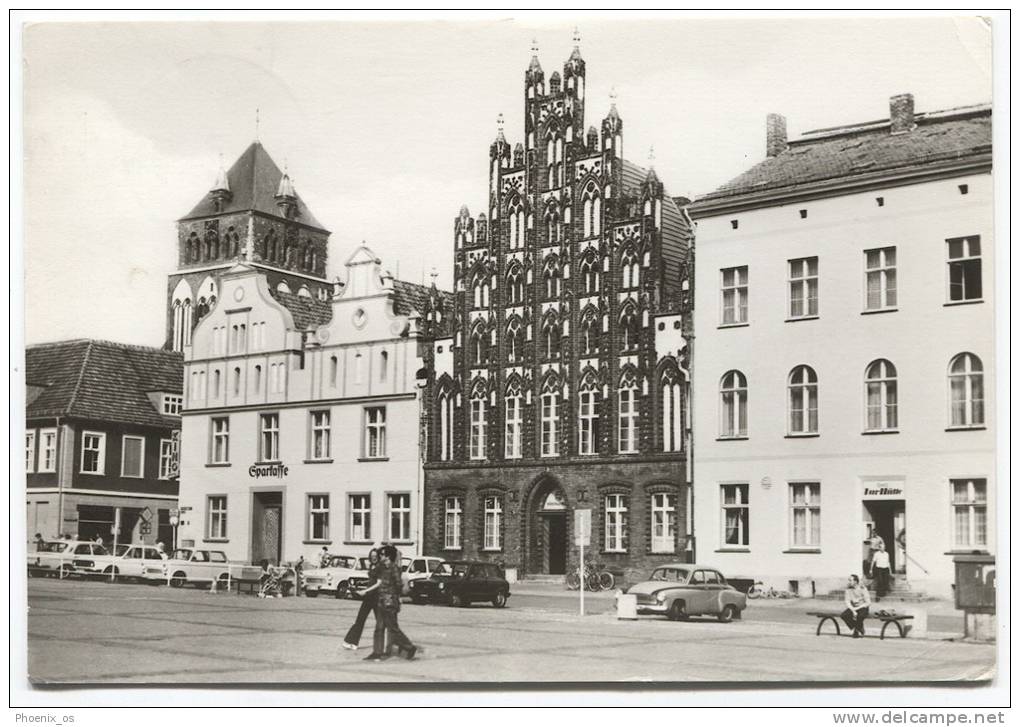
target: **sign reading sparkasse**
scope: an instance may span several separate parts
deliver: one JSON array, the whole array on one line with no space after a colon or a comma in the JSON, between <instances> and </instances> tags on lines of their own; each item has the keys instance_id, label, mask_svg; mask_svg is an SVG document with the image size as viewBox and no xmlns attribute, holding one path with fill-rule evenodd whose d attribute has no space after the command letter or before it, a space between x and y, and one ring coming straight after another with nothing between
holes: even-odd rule
<instances>
[{"instance_id":1,"label":"sign reading sparkasse","mask_svg":"<svg viewBox=\"0 0 1020 727\"><path fill-rule=\"evenodd\" d=\"M254 463L249 468L248 473L250 477L258 479L263 478L274 478L281 479L288 475L289 468L282 463Z\"/></svg>"}]
</instances>

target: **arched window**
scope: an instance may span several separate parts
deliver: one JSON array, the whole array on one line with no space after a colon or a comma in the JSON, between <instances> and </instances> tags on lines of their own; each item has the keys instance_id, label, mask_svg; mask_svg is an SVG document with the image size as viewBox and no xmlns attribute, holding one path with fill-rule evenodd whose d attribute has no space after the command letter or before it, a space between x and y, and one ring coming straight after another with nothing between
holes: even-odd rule
<instances>
[{"instance_id":1,"label":"arched window","mask_svg":"<svg viewBox=\"0 0 1020 727\"><path fill-rule=\"evenodd\" d=\"M330 386L335 388L338 383L339 364L338 357L334 355L330 357L329 370L329 378Z\"/></svg>"},{"instance_id":2,"label":"arched window","mask_svg":"<svg viewBox=\"0 0 1020 727\"><path fill-rule=\"evenodd\" d=\"M523 412L520 380L515 376L507 385L505 399L505 411L504 456L508 459L519 459L522 455Z\"/></svg>"},{"instance_id":3,"label":"arched window","mask_svg":"<svg viewBox=\"0 0 1020 727\"><path fill-rule=\"evenodd\" d=\"M469 405L470 424L469 435L469 457L475 460L486 459L487 405L485 387L482 382L478 382L473 389Z\"/></svg>"},{"instance_id":4,"label":"arched window","mask_svg":"<svg viewBox=\"0 0 1020 727\"><path fill-rule=\"evenodd\" d=\"M483 273L479 272L475 277L472 284L473 309L479 309L486 308L488 304L489 293L488 286L486 279Z\"/></svg>"},{"instance_id":5,"label":"arched window","mask_svg":"<svg viewBox=\"0 0 1020 727\"><path fill-rule=\"evenodd\" d=\"M542 354L545 360L551 361L559 358L560 352L561 329L559 321L554 313L550 313L545 318L543 322L541 343L542 347Z\"/></svg>"},{"instance_id":6,"label":"arched window","mask_svg":"<svg viewBox=\"0 0 1020 727\"><path fill-rule=\"evenodd\" d=\"M619 453L634 453L638 451L637 433L638 435L637 381L633 371L628 369L621 377L618 389L619 408L618 447Z\"/></svg>"},{"instance_id":7,"label":"arched window","mask_svg":"<svg viewBox=\"0 0 1020 727\"><path fill-rule=\"evenodd\" d=\"M439 461L450 461L452 457L453 427L453 412L454 398L449 390L443 389L438 397L439 443Z\"/></svg>"},{"instance_id":8,"label":"arched window","mask_svg":"<svg viewBox=\"0 0 1020 727\"><path fill-rule=\"evenodd\" d=\"M176 351L182 351L186 345L190 345L192 326L192 290L185 279L181 279L175 288L171 298L171 304L173 315L172 347Z\"/></svg>"},{"instance_id":9,"label":"arched window","mask_svg":"<svg viewBox=\"0 0 1020 727\"><path fill-rule=\"evenodd\" d=\"M505 339L506 352L507 362L514 363L523 358L523 338L522 327L520 319L515 316L507 325Z\"/></svg>"},{"instance_id":10,"label":"arched window","mask_svg":"<svg viewBox=\"0 0 1020 727\"><path fill-rule=\"evenodd\" d=\"M593 373L589 372L583 379L579 390L578 423L578 454L583 455L593 455L598 453L600 439L599 422L601 400L597 379Z\"/></svg>"},{"instance_id":11,"label":"arched window","mask_svg":"<svg viewBox=\"0 0 1020 727\"><path fill-rule=\"evenodd\" d=\"M951 426L956 427L980 426L984 424L983 368L981 360L972 353L960 353L950 361L949 376Z\"/></svg>"},{"instance_id":12,"label":"arched window","mask_svg":"<svg viewBox=\"0 0 1020 727\"><path fill-rule=\"evenodd\" d=\"M866 431L889 431L896 430L898 426L898 405L897 374L894 364L884 359L878 359L869 364L865 373L865 385Z\"/></svg>"},{"instance_id":13,"label":"arched window","mask_svg":"<svg viewBox=\"0 0 1020 727\"><path fill-rule=\"evenodd\" d=\"M599 277L598 260L594 255L588 255L581 263L579 270L582 281L582 288L584 293L589 295L598 293L600 285Z\"/></svg>"},{"instance_id":14,"label":"arched window","mask_svg":"<svg viewBox=\"0 0 1020 727\"><path fill-rule=\"evenodd\" d=\"M233 371L233 392L234 396L240 395L241 370L239 367L235 367Z\"/></svg>"},{"instance_id":15,"label":"arched window","mask_svg":"<svg viewBox=\"0 0 1020 727\"><path fill-rule=\"evenodd\" d=\"M514 265L507 274L507 305L521 305L524 301L524 277L520 265Z\"/></svg>"},{"instance_id":16,"label":"arched window","mask_svg":"<svg viewBox=\"0 0 1020 727\"><path fill-rule=\"evenodd\" d=\"M550 300L558 298L560 294L560 271L556 256L549 256L546 260L543 270L543 275L546 299Z\"/></svg>"},{"instance_id":17,"label":"arched window","mask_svg":"<svg viewBox=\"0 0 1020 727\"><path fill-rule=\"evenodd\" d=\"M546 152L547 170L547 187L551 189L561 186L563 182L562 178L563 166L563 141L559 137L556 129L551 129L547 138L547 148Z\"/></svg>"},{"instance_id":18,"label":"arched window","mask_svg":"<svg viewBox=\"0 0 1020 727\"><path fill-rule=\"evenodd\" d=\"M590 307L582 314L580 326L581 348L582 355L596 355L599 351L599 318L597 312L594 308Z\"/></svg>"},{"instance_id":19,"label":"arched window","mask_svg":"<svg viewBox=\"0 0 1020 727\"><path fill-rule=\"evenodd\" d=\"M621 286L625 289L635 288L639 286L640 280L640 264L638 256L632 247L628 247L621 256Z\"/></svg>"},{"instance_id":20,"label":"arched window","mask_svg":"<svg viewBox=\"0 0 1020 727\"><path fill-rule=\"evenodd\" d=\"M262 366L257 364L254 368L254 380L253 384L255 393L260 393L262 386Z\"/></svg>"},{"instance_id":21,"label":"arched window","mask_svg":"<svg viewBox=\"0 0 1020 727\"><path fill-rule=\"evenodd\" d=\"M582 219L583 237L587 238L597 236L601 233L601 197L597 186L592 180L586 187L582 195Z\"/></svg>"},{"instance_id":22,"label":"arched window","mask_svg":"<svg viewBox=\"0 0 1020 727\"><path fill-rule=\"evenodd\" d=\"M474 365L482 365L487 362L488 350L488 342L483 322L479 321L472 330L469 339L471 360Z\"/></svg>"},{"instance_id":23,"label":"arched window","mask_svg":"<svg viewBox=\"0 0 1020 727\"><path fill-rule=\"evenodd\" d=\"M556 244L560 242L561 231L561 227L558 216L554 208L550 207L545 216L546 226L546 236L548 244Z\"/></svg>"},{"instance_id":24,"label":"arched window","mask_svg":"<svg viewBox=\"0 0 1020 727\"><path fill-rule=\"evenodd\" d=\"M384 383L387 381L389 361L389 354L386 350L380 352L380 366L379 379L380 383Z\"/></svg>"},{"instance_id":25,"label":"arched window","mask_svg":"<svg viewBox=\"0 0 1020 727\"><path fill-rule=\"evenodd\" d=\"M544 457L559 456L559 414L558 410L559 396L559 386L555 376L548 376L544 382L540 399L540 454Z\"/></svg>"},{"instance_id":26,"label":"arched window","mask_svg":"<svg viewBox=\"0 0 1020 727\"><path fill-rule=\"evenodd\" d=\"M818 432L818 390L817 375L811 367L802 365L794 368L790 374L788 383L789 405L789 434L813 434Z\"/></svg>"},{"instance_id":27,"label":"arched window","mask_svg":"<svg viewBox=\"0 0 1020 727\"><path fill-rule=\"evenodd\" d=\"M219 398L221 389L221 373L219 369L214 369L212 379L213 385L213 389L212 398Z\"/></svg>"},{"instance_id":28,"label":"arched window","mask_svg":"<svg viewBox=\"0 0 1020 727\"><path fill-rule=\"evenodd\" d=\"M683 447L684 415L681 398L681 384L680 377L674 369L668 369L662 378L660 391L662 407L662 452L674 452L681 451Z\"/></svg>"},{"instance_id":29,"label":"arched window","mask_svg":"<svg viewBox=\"0 0 1020 727\"><path fill-rule=\"evenodd\" d=\"M722 377L720 388L720 437L745 437L747 432L747 385L745 376L739 371L731 370Z\"/></svg>"},{"instance_id":30,"label":"arched window","mask_svg":"<svg viewBox=\"0 0 1020 727\"><path fill-rule=\"evenodd\" d=\"M281 281L276 288L278 292L290 294L292 292L289 286L285 281Z\"/></svg>"},{"instance_id":31,"label":"arched window","mask_svg":"<svg viewBox=\"0 0 1020 727\"><path fill-rule=\"evenodd\" d=\"M639 331L637 316L633 305L626 307L620 318L620 333L621 351L626 352L635 350L638 346Z\"/></svg>"},{"instance_id":32,"label":"arched window","mask_svg":"<svg viewBox=\"0 0 1020 727\"><path fill-rule=\"evenodd\" d=\"M511 250L522 249L524 246L524 216L523 207L519 197L514 195L508 204L507 213L509 229L509 247Z\"/></svg>"}]
</instances>

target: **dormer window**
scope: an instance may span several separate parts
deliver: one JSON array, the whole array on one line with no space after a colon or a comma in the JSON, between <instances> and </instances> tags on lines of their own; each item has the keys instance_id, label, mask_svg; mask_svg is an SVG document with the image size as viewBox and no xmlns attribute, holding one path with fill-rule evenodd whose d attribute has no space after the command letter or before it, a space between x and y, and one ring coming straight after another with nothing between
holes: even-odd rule
<instances>
[{"instance_id":1,"label":"dormer window","mask_svg":"<svg viewBox=\"0 0 1020 727\"><path fill-rule=\"evenodd\" d=\"M162 399L162 411L164 415L178 416L181 414L183 402L183 395L163 394Z\"/></svg>"}]
</instances>

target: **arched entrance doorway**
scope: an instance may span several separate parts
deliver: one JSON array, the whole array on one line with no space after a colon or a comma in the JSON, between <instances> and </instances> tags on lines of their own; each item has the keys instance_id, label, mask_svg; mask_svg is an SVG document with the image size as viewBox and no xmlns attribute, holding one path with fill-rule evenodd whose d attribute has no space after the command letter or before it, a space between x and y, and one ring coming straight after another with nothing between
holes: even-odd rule
<instances>
[{"instance_id":1,"label":"arched entrance doorway","mask_svg":"<svg viewBox=\"0 0 1020 727\"><path fill-rule=\"evenodd\" d=\"M530 572L554 575L562 575L566 573L567 556L568 552L567 505L562 488L552 479L541 484L536 490L532 498L530 513L530 530L531 534L528 564Z\"/></svg>"}]
</instances>

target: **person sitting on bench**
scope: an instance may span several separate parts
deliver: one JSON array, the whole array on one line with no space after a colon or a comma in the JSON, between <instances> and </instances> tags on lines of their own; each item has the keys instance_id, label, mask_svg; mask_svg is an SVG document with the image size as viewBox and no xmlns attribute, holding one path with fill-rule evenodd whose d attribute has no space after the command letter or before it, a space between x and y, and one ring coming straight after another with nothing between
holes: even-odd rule
<instances>
[{"instance_id":1,"label":"person sitting on bench","mask_svg":"<svg viewBox=\"0 0 1020 727\"><path fill-rule=\"evenodd\" d=\"M866 587L861 584L858 576L854 574L849 577L848 586L845 592L845 603L847 607L840 616L852 631L853 638L860 638L864 636L864 621L868 616L871 603L870 595Z\"/></svg>"}]
</instances>

